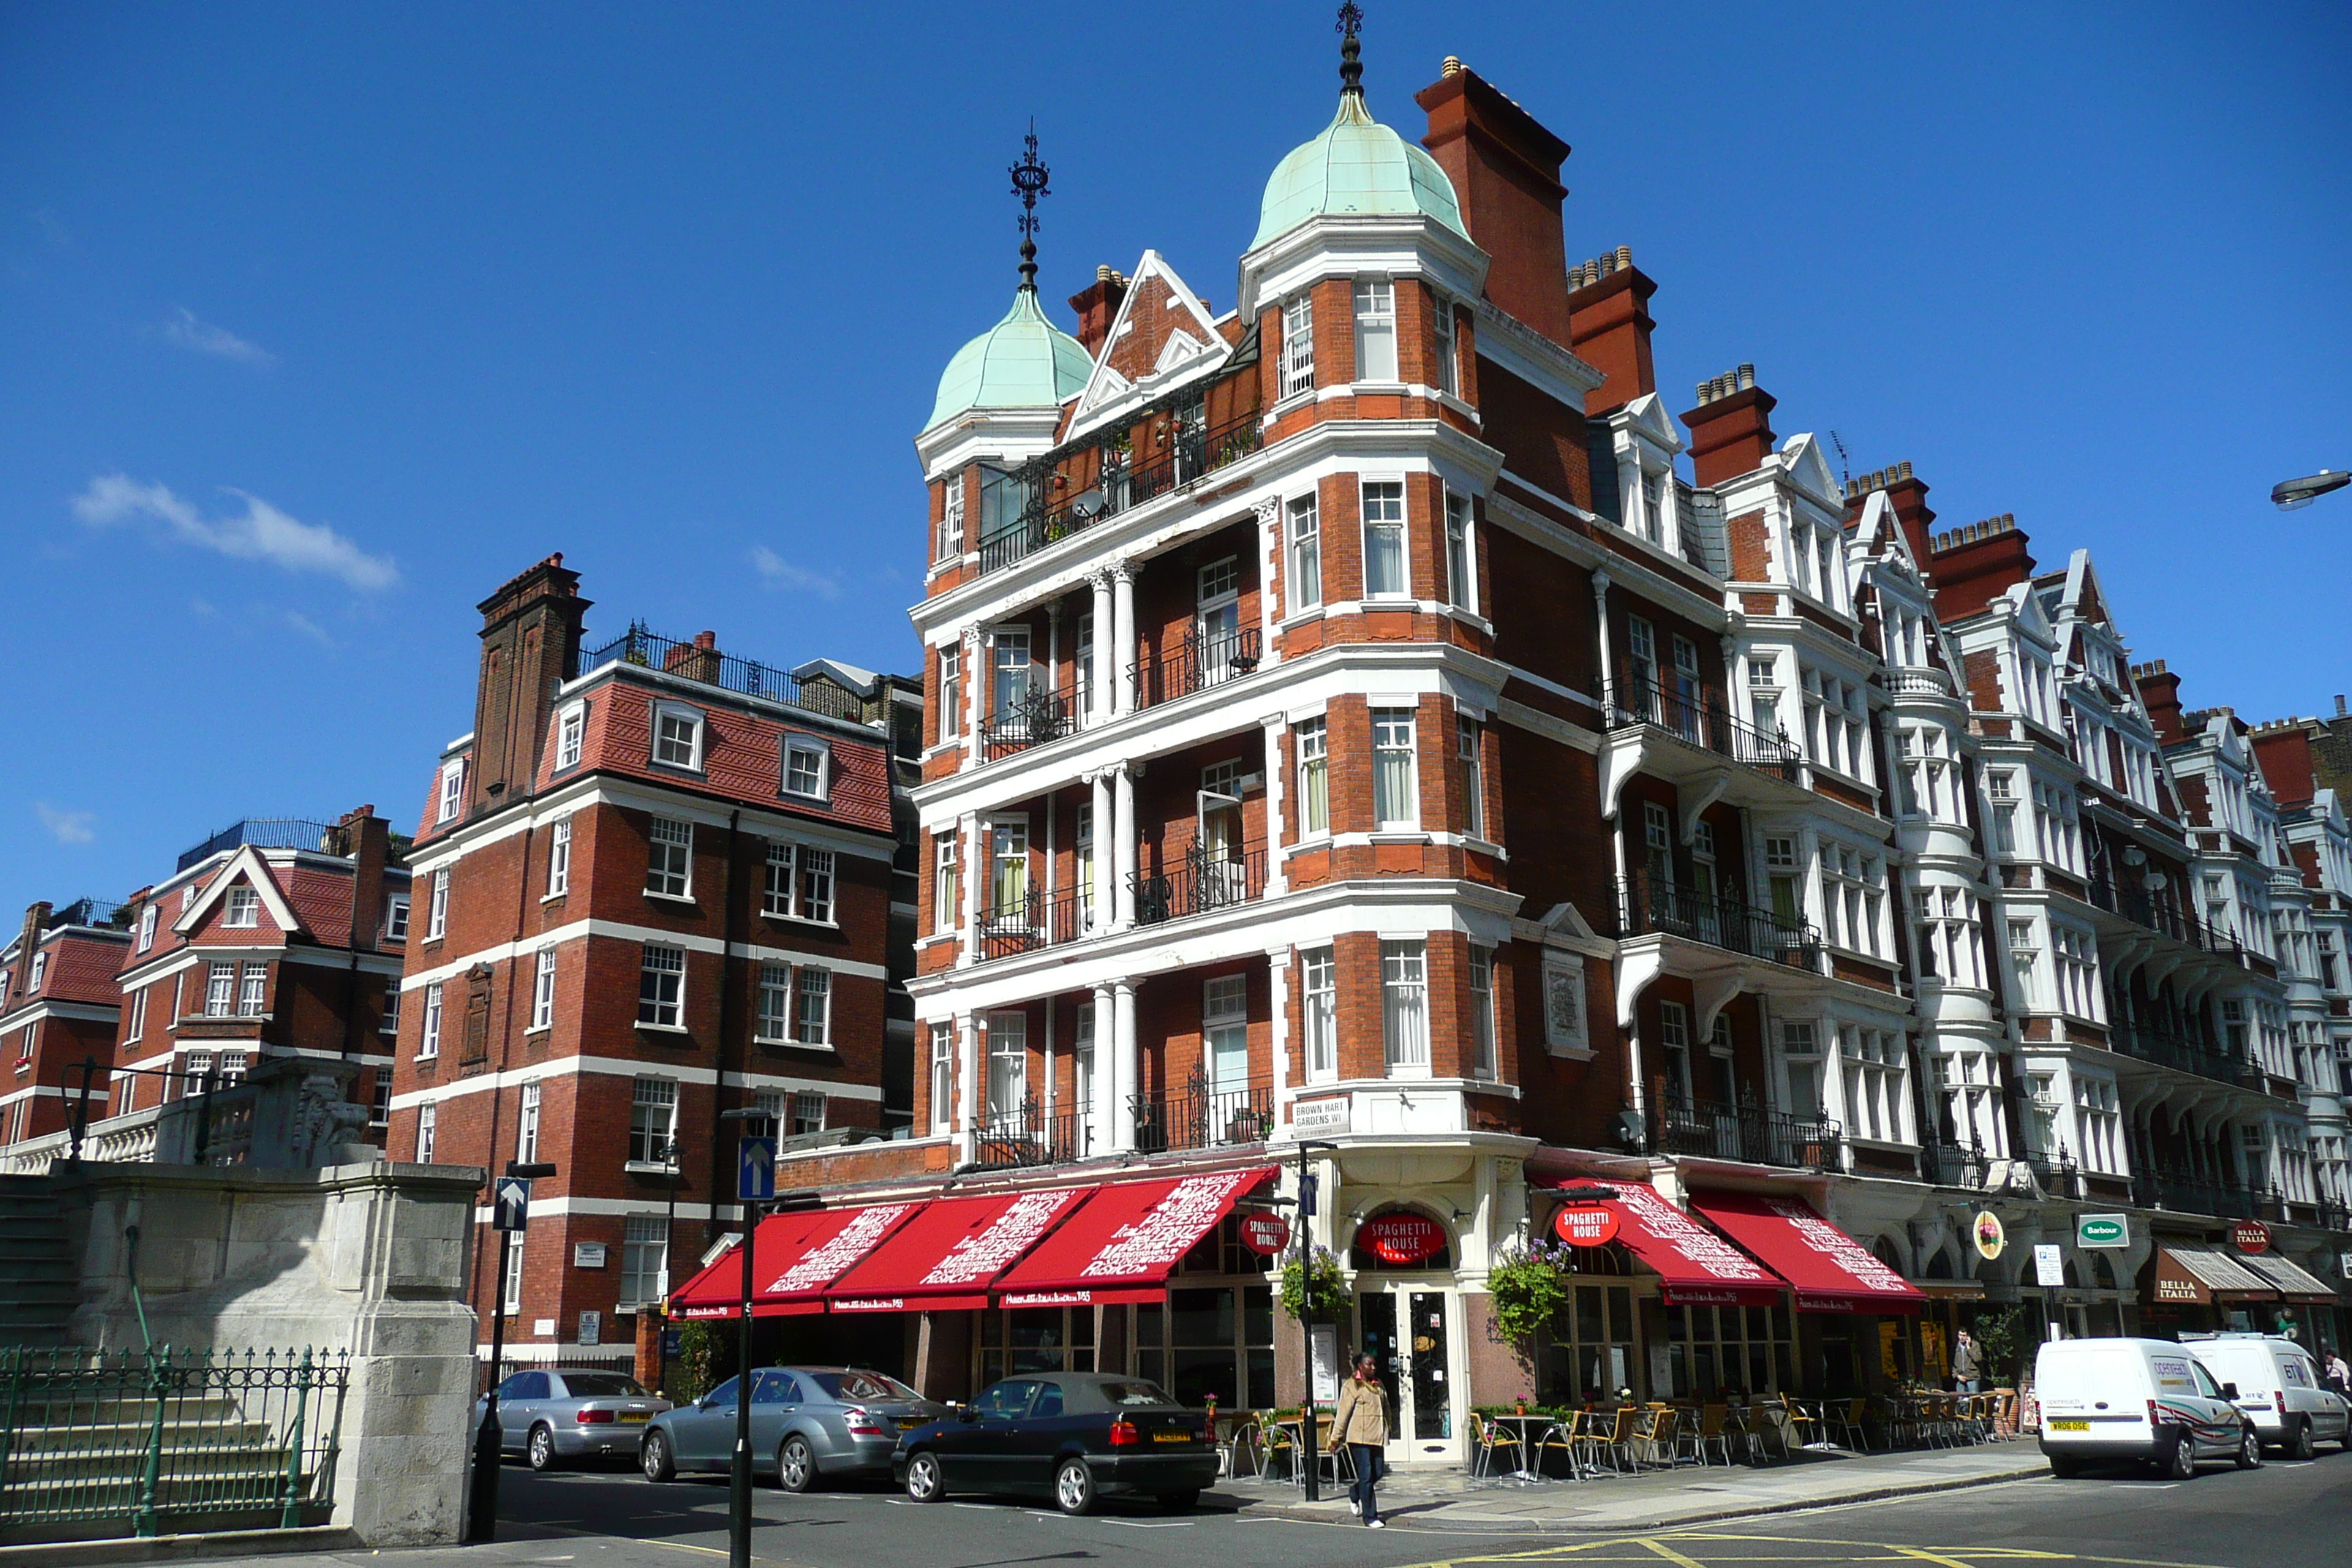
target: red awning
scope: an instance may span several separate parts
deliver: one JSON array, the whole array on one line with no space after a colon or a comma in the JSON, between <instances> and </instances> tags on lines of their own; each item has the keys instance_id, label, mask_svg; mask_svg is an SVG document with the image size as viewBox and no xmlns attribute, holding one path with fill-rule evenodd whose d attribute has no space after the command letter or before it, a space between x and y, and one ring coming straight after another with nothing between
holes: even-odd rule
<instances>
[{"instance_id":1,"label":"red awning","mask_svg":"<svg viewBox=\"0 0 2352 1568\"><path fill-rule=\"evenodd\" d=\"M805 1314L823 1310L822 1292L924 1205L919 1202L778 1215L762 1221L753 1232L754 1316ZM673 1316L698 1319L739 1316L741 1295L740 1255L731 1249L671 1295Z\"/></svg>"},{"instance_id":2,"label":"red awning","mask_svg":"<svg viewBox=\"0 0 2352 1568\"><path fill-rule=\"evenodd\" d=\"M1607 1208L1618 1220L1617 1238L1662 1279L1664 1300L1674 1305L1768 1305L1778 1301L1786 1288L1783 1281L1722 1237L1670 1204L1652 1187L1636 1184L1617 1184L1613 1199L1578 1195L1606 1184L1572 1180L1557 1184L1558 1190L1578 1205Z\"/></svg>"},{"instance_id":3,"label":"red awning","mask_svg":"<svg viewBox=\"0 0 2352 1568\"><path fill-rule=\"evenodd\" d=\"M1275 1177L1276 1167L1266 1166L1174 1179L1111 1184L1096 1189L1074 1213L995 1284L999 1304L1013 1307L1159 1300L1178 1261L1229 1213L1236 1200Z\"/></svg>"},{"instance_id":4,"label":"red awning","mask_svg":"<svg viewBox=\"0 0 2352 1568\"><path fill-rule=\"evenodd\" d=\"M1096 1189L1089 1187L1067 1187L1007 1195L976 1196L933 1201L842 1277L825 1293L825 1307L832 1312L956 1310L986 1307L988 1285L1019 1260Z\"/></svg>"},{"instance_id":5,"label":"red awning","mask_svg":"<svg viewBox=\"0 0 2352 1568\"><path fill-rule=\"evenodd\" d=\"M1722 1192L1693 1192L1691 1206L1791 1284L1799 1310L1895 1314L1918 1312L1927 1302L1924 1294L1850 1236L1829 1222L1802 1199L1790 1196Z\"/></svg>"}]
</instances>

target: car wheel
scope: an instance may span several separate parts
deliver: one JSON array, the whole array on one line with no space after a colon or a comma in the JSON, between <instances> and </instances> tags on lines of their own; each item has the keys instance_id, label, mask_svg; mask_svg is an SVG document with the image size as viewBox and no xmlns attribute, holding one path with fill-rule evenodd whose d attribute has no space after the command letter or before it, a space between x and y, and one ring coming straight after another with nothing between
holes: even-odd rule
<instances>
[{"instance_id":1,"label":"car wheel","mask_svg":"<svg viewBox=\"0 0 2352 1568\"><path fill-rule=\"evenodd\" d=\"M2260 1468L2263 1463L2262 1446L2258 1430L2250 1424L2242 1429L2235 1458L2236 1466L2243 1471Z\"/></svg>"},{"instance_id":2,"label":"car wheel","mask_svg":"<svg viewBox=\"0 0 2352 1568\"><path fill-rule=\"evenodd\" d=\"M946 1498L943 1476L935 1454L926 1451L910 1456L906 1469L906 1491L911 1500L924 1504L939 1502Z\"/></svg>"},{"instance_id":3,"label":"car wheel","mask_svg":"<svg viewBox=\"0 0 2352 1568\"><path fill-rule=\"evenodd\" d=\"M2315 1458L2316 1445L2309 1418L2304 1418L2296 1421L2290 1434L2287 1444L2289 1457L2298 1461L2309 1461Z\"/></svg>"},{"instance_id":4,"label":"car wheel","mask_svg":"<svg viewBox=\"0 0 2352 1568\"><path fill-rule=\"evenodd\" d=\"M541 1425L533 1426L527 1437L526 1452L530 1469L542 1473L555 1467L557 1457L551 1429Z\"/></svg>"},{"instance_id":5,"label":"car wheel","mask_svg":"<svg viewBox=\"0 0 2352 1568\"><path fill-rule=\"evenodd\" d=\"M2186 1480L2196 1475L2196 1458L2192 1434L2184 1428L2175 1435L2172 1447L2163 1461L2162 1469L2175 1480Z\"/></svg>"},{"instance_id":6,"label":"car wheel","mask_svg":"<svg viewBox=\"0 0 2352 1568\"><path fill-rule=\"evenodd\" d=\"M1054 1493L1056 1504L1066 1515L1081 1516L1093 1512L1097 1503L1097 1490L1090 1468L1083 1458L1064 1459L1055 1474Z\"/></svg>"},{"instance_id":7,"label":"car wheel","mask_svg":"<svg viewBox=\"0 0 2352 1568\"><path fill-rule=\"evenodd\" d=\"M2081 1460L2067 1457L2049 1457L2048 1462L2052 1474L2058 1479L2075 1479L2084 1472Z\"/></svg>"},{"instance_id":8,"label":"car wheel","mask_svg":"<svg viewBox=\"0 0 2352 1568\"><path fill-rule=\"evenodd\" d=\"M813 1453L804 1438L795 1436L787 1439L780 1449L777 1463L778 1484L782 1490L802 1494L809 1489L816 1478L816 1467Z\"/></svg>"},{"instance_id":9,"label":"car wheel","mask_svg":"<svg viewBox=\"0 0 2352 1568\"><path fill-rule=\"evenodd\" d=\"M1166 1511L1176 1513L1189 1512L1196 1508L1200 1493L1196 1488L1159 1494L1159 1501Z\"/></svg>"},{"instance_id":10,"label":"car wheel","mask_svg":"<svg viewBox=\"0 0 2352 1568\"><path fill-rule=\"evenodd\" d=\"M663 1432L657 1430L646 1433L641 1444L640 1468L648 1480L656 1483L667 1483L675 1479L676 1471L668 1440Z\"/></svg>"}]
</instances>

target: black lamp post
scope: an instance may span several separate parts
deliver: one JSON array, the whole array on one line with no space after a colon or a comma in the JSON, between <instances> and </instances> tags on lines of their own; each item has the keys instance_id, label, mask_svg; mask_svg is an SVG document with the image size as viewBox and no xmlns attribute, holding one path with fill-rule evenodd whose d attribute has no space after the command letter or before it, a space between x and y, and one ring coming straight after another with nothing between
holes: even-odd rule
<instances>
[{"instance_id":1,"label":"black lamp post","mask_svg":"<svg viewBox=\"0 0 2352 1568\"><path fill-rule=\"evenodd\" d=\"M2315 475L2283 481L2274 486L2271 493L2272 501L2281 510L2295 510L2310 504L2319 497L2352 483L2352 471L2323 470Z\"/></svg>"},{"instance_id":2,"label":"black lamp post","mask_svg":"<svg viewBox=\"0 0 2352 1568\"><path fill-rule=\"evenodd\" d=\"M750 1568L752 1518L751 1410L753 1391L752 1302L754 1292L753 1250L759 1205L751 1199L741 1198L742 1215L739 1354L736 1438L730 1466L730 1568ZM777 1194L767 1205L774 1213L806 1211L824 1206L821 1192L806 1191ZM770 1121L773 1113L756 1105L722 1111L718 1120L743 1123Z\"/></svg>"},{"instance_id":3,"label":"black lamp post","mask_svg":"<svg viewBox=\"0 0 2352 1568\"><path fill-rule=\"evenodd\" d=\"M505 1288L515 1226L499 1223L499 1262L492 1286L493 1326L490 1363L491 1382L484 1401L484 1415L477 1429L466 1543L488 1543L495 1539L500 1468L502 1462L502 1436L499 1414L499 1372L502 1363L505 1330ZM505 1176L510 1179L529 1180L556 1176L559 1168L551 1163L525 1163L509 1161Z\"/></svg>"},{"instance_id":4,"label":"black lamp post","mask_svg":"<svg viewBox=\"0 0 2352 1568\"><path fill-rule=\"evenodd\" d=\"M1301 1140L1298 1145L1298 1259L1301 1269L1301 1320L1305 1351L1301 1430L1301 1458L1305 1465L1304 1500L1319 1501L1319 1469L1316 1427L1314 1373L1311 1219L1315 1211L1313 1178L1307 1167L1311 1153L1337 1151L1338 1144L1326 1141Z\"/></svg>"},{"instance_id":5,"label":"black lamp post","mask_svg":"<svg viewBox=\"0 0 2352 1568\"><path fill-rule=\"evenodd\" d=\"M677 1157L678 1148L673 1136L665 1143L666 1181L667 1191L662 1274L662 1300L657 1342L657 1392L666 1397L670 1325L668 1299L672 1277L671 1261L675 1233L675 1218L680 1173Z\"/></svg>"}]
</instances>

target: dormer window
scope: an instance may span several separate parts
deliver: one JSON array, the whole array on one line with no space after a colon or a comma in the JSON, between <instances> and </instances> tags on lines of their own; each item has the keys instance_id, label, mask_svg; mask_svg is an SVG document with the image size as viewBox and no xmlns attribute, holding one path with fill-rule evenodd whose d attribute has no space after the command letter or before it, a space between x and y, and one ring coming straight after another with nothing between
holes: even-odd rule
<instances>
[{"instance_id":1,"label":"dormer window","mask_svg":"<svg viewBox=\"0 0 2352 1568\"><path fill-rule=\"evenodd\" d=\"M585 704L574 704L563 710L559 716L558 724L555 767L559 772L579 765L583 753L585 712Z\"/></svg>"},{"instance_id":2,"label":"dormer window","mask_svg":"<svg viewBox=\"0 0 2352 1568\"><path fill-rule=\"evenodd\" d=\"M142 953L151 950L154 942L158 922L158 910L151 904L142 910L138 930L137 951Z\"/></svg>"},{"instance_id":3,"label":"dormer window","mask_svg":"<svg viewBox=\"0 0 2352 1568\"><path fill-rule=\"evenodd\" d=\"M43 984L47 964L48 955L46 952L38 952L34 955L27 981L27 994L37 993Z\"/></svg>"},{"instance_id":4,"label":"dormer window","mask_svg":"<svg viewBox=\"0 0 2352 1568\"><path fill-rule=\"evenodd\" d=\"M804 737L790 737L783 743L782 794L806 799L824 802L829 795L831 763L829 747L823 742Z\"/></svg>"},{"instance_id":5,"label":"dormer window","mask_svg":"<svg viewBox=\"0 0 2352 1568\"><path fill-rule=\"evenodd\" d=\"M253 928L257 926L260 902L257 889L248 885L240 884L227 890L223 925L233 928Z\"/></svg>"},{"instance_id":6,"label":"dormer window","mask_svg":"<svg viewBox=\"0 0 2352 1568\"><path fill-rule=\"evenodd\" d=\"M695 710L669 703L656 703L655 712L653 761L663 765L698 771L702 764L704 717Z\"/></svg>"},{"instance_id":7,"label":"dormer window","mask_svg":"<svg viewBox=\"0 0 2352 1568\"><path fill-rule=\"evenodd\" d=\"M1394 285L1387 279L1359 279L1354 288L1356 348L1356 382L1392 383L1399 380Z\"/></svg>"},{"instance_id":8,"label":"dormer window","mask_svg":"<svg viewBox=\"0 0 2352 1568\"><path fill-rule=\"evenodd\" d=\"M466 763L462 758L445 764L441 774L437 822L446 823L457 818L463 806L466 773Z\"/></svg>"},{"instance_id":9,"label":"dormer window","mask_svg":"<svg viewBox=\"0 0 2352 1568\"><path fill-rule=\"evenodd\" d=\"M1315 384L1315 363L1312 331L1312 306L1310 298L1304 294L1286 303L1283 313L1282 395L1286 398L1312 391Z\"/></svg>"}]
</instances>

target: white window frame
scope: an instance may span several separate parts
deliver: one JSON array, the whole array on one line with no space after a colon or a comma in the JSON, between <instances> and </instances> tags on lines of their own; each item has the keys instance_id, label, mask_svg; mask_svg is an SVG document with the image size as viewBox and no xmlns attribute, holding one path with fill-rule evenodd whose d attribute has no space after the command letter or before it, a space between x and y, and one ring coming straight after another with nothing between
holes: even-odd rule
<instances>
[{"instance_id":1,"label":"white window frame","mask_svg":"<svg viewBox=\"0 0 2352 1568\"><path fill-rule=\"evenodd\" d=\"M953 832L934 833L933 878L934 934L949 934L960 928L962 899L962 873L960 836Z\"/></svg>"},{"instance_id":2,"label":"white window frame","mask_svg":"<svg viewBox=\"0 0 2352 1568\"><path fill-rule=\"evenodd\" d=\"M1294 727L1298 803L1298 829L1301 839L1328 835L1330 828L1329 798L1329 766L1327 720L1320 716L1302 721Z\"/></svg>"},{"instance_id":3,"label":"white window frame","mask_svg":"<svg viewBox=\"0 0 2352 1568\"><path fill-rule=\"evenodd\" d=\"M1458 331L1454 301L1432 289L1431 300L1436 374L1436 391L1457 397L1461 392Z\"/></svg>"},{"instance_id":4,"label":"white window frame","mask_svg":"<svg viewBox=\"0 0 2352 1568\"><path fill-rule=\"evenodd\" d=\"M422 1061L437 1058L444 1016L444 984L436 981L427 984L415 1059Z\"/></svg>"},{"instance_id":5,"label":"white window frame","mask_svg":"<svg viewBox=\"0 0 2352 1568\"><path fill-rule=\"evenodd\" d=\"M789 733L782 742L779 792L786 797L824 803L829 801L833 772L833 754L829 743L818 738ZM795 763L802 759L813 759L814 788L795 787L795 772L809 771L796 768Z\"/></svg>"},{"instance_id":6,"label":"white window frame","mask_svg":"<svg viewBox=\"0 0 2352 1568\"><path fill-rule=\"evenodd\" d=\"M641 953L637 1028L683 1032L683 994L688 959L686 949L657 942L644 943Z\"/></svg>"},{"instance_id":7,"label":"white window frame","mask_svg":"<svg viewBox=\"0 0 2352 1568\"><path fill-rule=\"evenodd\" d=\"M1496 1006L1496 949L1475 943L1469 947L1468 988L1471 1011L1472 1059L1470 1068L1472 1078L1486 1080L1498 1079L1498 1031Z\"/></svg>"},{"instance_id":8,"label":"white window frame","mask_svg":"<svg viewBox=\"0 0 2352 1568\"><path fill-rule=\"evenodd\" d=\"M584 738L585 703L576 701L560 710L557 721L557 738L554 764L555 771L562 772L579 765L583 756Z\"/></svg>"},{"instance_id":9,"label":"white window frame","mask_svg":"<svg viewBox=\"0 0 2352 1568\"><path fill-rule=\"evenodd\" d=\"M1484 792L1483 743L1484 727L1477 720L1457 714L1457 763L1464 798L1463 814L1463 831L1467 837L1483 841L1486 838Z\"/></svg>"},{"instance_id":10,"label":"white window frame","mask_svg":"<svg viewBox=\"0 0 2352 1568\"><path fill-rule=\"evenodd\" d=\"M1427 1078L1432 1072L1426 942L1415 939L1381 942L1382 1039L1387 1077L1394 1078Z\"/></svg>"},{"instance_id":11,"label":"white window frame","mask_svg":"<svg viewBox=\"0 0 2352 1568\"><path fill-rule=\"evenodd\" d=\"M545 897L551 898L568 895L572 835L572 817L565 816L551 826L547 882Z\"/></svg>"},{"instance_id":12,"label":"white window frame","mask_svg":"<svg viewBox=\"0 0 2352 1568\"><path fill-rule=\"evenodd\" d=\"M942 485L941 512L934 560L940 562L958 561L965 551L965 474L959 468L946 477Z\"/></svg>"},{"instance_id":13,"label":"white window frame","mask_svg":"<svg viewBox=\"0 0 2352 1568\"><path fill-rule=\"evenodd\" d=\"M248 962L240 965L236 1008L236 1016L243 1018L257 1018L265 1016L268 998L268 966L266 963Z\"/></svg>"},{"instance_id":14,"label":"white window frame","mask_svg":"<svg viewBox=\"0 0 2352 1568\"><path fill-rule=\"evenodd\" d=\"M537 950L533 979L532 1015L529 1032L540 1032L552 1029L556 984L557 954L555 947L548 946Z\"/></svg>"},{"instance_id":15,"label":"white window frame","mask_svg":"<svg viewBox=\"0 0 2352 1568\"><path fill-rule=\"evenodd\" d=\"M127 1031L125 1037L127 1041L137 1041L143 1038L145 1032L148 987L142 986L132 990Z\"/></svg>"},{"instance_id":16,"label":"white window frame","mask_svg":"<svg viewBox=\"0 0 2352 1568\"><path fill-rule=\"evenodd\" d=\"M519 1316L522 1310L525 1248L525 1235L520 1232L515 1234L510 1248L505 1254L506 1264L501 1287L502 1310L509 1316Z\"/></svg>"},{"instance_id":17,"label":"white window frame","mask_svg":"<svg viewBox=\"0 0 2352 1568\"><path fill-rule=\"evenodd\" d=\"M435 1148L437 1131L437 1101L426 1100L419 1106L415 1142L415 1159L417 1163L429 1165L435 1163Z\"/></svg>"},{"instance_id":18,"label":"white window frame","mask_svg":"<svg viewBox=\"0 0 2352 1568\"><path fill-rule=\"evenodd\" d=\"M142 953L151 950L153 944L158 924L159 911L152 903L142 908L140 919L137 951Z\"/></svg>"},{"instance_id":19,"label":"white window frame","mask_svg":"<svg viewBox=\"0 0 2352 1568\"><path fill-rule=\"evenodd\" d=\"M206 976L203 1016L210 1019L235 1016L237 976L237 965L233 963L211 963L206 965Z\"/></svg>"},{"instance_id":20,"label":"white window frame","mask_svg":"<svg viewBox=\"0 0 2352 1568\"><path fill-rule=\"evenodd\" d=\"M943 744L961 739L963 676L961 644L948 644L937 648L937 661L940 711L936 742Z\"/></svg>"},{"instance_id":21,"label":"white window frame","mask_svg":"<svg viewBox=\"0 0 2352 1568\"><path fill-rule=\"evenodd\" d=\"M1448 489L1444 493L1444 533L1448 604L1465 614L1479 614L1476 587L1475 521L1471 496Z\"/></svg>"},{"instance_id":22,"label":"white window frame","mask_svg":"<svg viewBox=\"0 0 2352 1568\"><path fill-rule=\"evenodd\" d=\"M1402 385L1398 334L1398 315L1393 280L1381 276L1356 279L1351 292L1356 359L1354 379L1357 384Z\"/></svg>"},{"instance_id":23,"label":"white window frame","mask_svg":"<svg viewBox=\"0 0 2352 1568\"><path fill-rule=\"evenodd\" d=\"M794 978L793 1026L794 1043L803 1046L824 1047L832 1046L833 975L831 970L816 965L802 965Z\"/></svg>"},{"instance_id":24,"label":"white window frame","mask_svg":"<svg viewBox=\"0 0 2352 1568\"><path fill-rule=\"evenodd\" d=\"M1339 1077L1338 1035L1336 1005L1337 968L1334 948L1307 949L1300 952L1303 1044L1308 1082L1331 1082Z\"/></svg>"},{"instance_id":25,"label":"white window frame","mask_svg":"<svg viewBox=\"0 0 2352 1568\"><path fill-rule=\"evenodd\" d=\"M647 866L644 892L649 897L691 901L692 898L694 831L691 820L655 816L649 818L647 831Z\"/></svg>"},{"instance_id":26,"label":"white window frame","mask_svg":"<svg viewBox=\"0 0 2352 1568\"><path fill-rule=\"evenodd\" d=\"M754 1024L755 1038L763 1043L782 1043L791 1040L792 1016L791 966L781 963L764 963L759 970Z\"/></svg>"},{"instance_id":27,"label":"white window frame","mask_svg":"<svg viewBox=\"0 0 2352 1568\"><path fill-rule=\"evenodd\" d=\"M247 883L241 881L226 889L223 910L223 926L236 929L254 929L258 927L261 907L258 890ZM37 954L33 979L30 983L30 989L37 989L47 953Z\"/></svg>"},{"instance_id":28,"label":"white window frame","mask_svg":"<svg viewBox=\"0 0 2352 1568\"><path fill-rule=\"evenodd\" d=\"M440 776L438 814L436 824L445 824L456 819L463 809L467 759L459 758L445 763Z\"/></svg>"},{"instance_id":29,"label":"white window frame","mask_svg":"<svg viewBox=\"0 0 2352 1568\"><path fill-rule=\"evenodd\" d=\"M445 866L432 872L428 909L426 941L439 941L446 936L450 886L450 869Z\"/></svg>"},{"instance_id":30,"label":"white window frame","mask_svg":"<svg viewBox=\"0 0 2352 1568\"><path fill-rule=\"evenodd\" d=\"M1379 479L1367 478L1360 480L1360 521L1364 598L1368 601L1412 599L1412 566L1404 481L1400 478ZM1394 584L1376 586L1374 579L1375 531L1393 537ZM1380 559L1387 559L1390 552L1383 548Z\"/></svg>"},{"instance_id":31,"label":"white window frame","mask_svg":"<svg viewBox=\"0 0 2352 1568\"><path fill-rule=\"evenodd\" d=\"M1383 707L1370 710L1374 768L1373 788L1376 825L1381 831L1418 831L1421 822L1417 760L1417 713L1412 708ZM1409 815L1392 816L1383 806L1402 807ZM1402 783L1390 782L1401 772ZM1395 760L1402 758L1401 770Z\"/></svg>"},{"instance_id":32,"label":"white window frame","mask_svg":"<svg viewBox=\"0 0 2352 1568\"><path fill-rule=\"evenodd\" d=\"M388 942L404 942L408 933L412 906L411 897L406 894L392 895L387 900L383 927L383 940Z\"/></svg>"},{"instance_id":33,"label":"white window frame","mask_svg":"<svg viewBox=\"0 0 2352 1568\"><path fill-rule=\"evenodd\" d=\"M678 1083L676 1079L651 1075L639 1075L633 1079L626 1167L633 1170L669 1170L668 1151L675 1144L678 1110Z\"/></svg>"},{"instance_id":34,"label":"white window frame","mask_svg":"<svg viewBox=\"0 0 2352 1568\"><path fill-rule=\"evenodd\" d=\"M519 1163L529 1164L538 1163L543 1093L542 1080L531 1079L520 1086L515 1158Z\"/></svg>"},{"instance_id":35,"label":"white window frame","mask_svg":"<svg viewBox=\"0 0 2352 1568\"><path fill-rule=\"evenodd\" d=\"M1284 505L1288 568L1289 613L1294 615L1319 607L1324 600L1318 496L1312 491L1288 499Z\"/></svg>"},{"instance_id":36,"label":"white window frame","mask_svg":"<svg viewBox=\"0 0 2352 1568\"><path fill-rule=\"evenodd\" d=\"M1282 399L1313 393L1315 384L1312 296L1303 293L1284 303L1282 317Z\"/></svg>"},{"instance_id":37,"label":"white window frame","mask_svg":"<svg viewBox=\"0 0 2352 1568\"><path fill-rule=\"evenodd\" d=\"M957 1030L951 1023L940 1022L930 1025L929 1097L929 1126L933 1135L944 1135L952 1131L955 1108L954 1103Z\"/></svg>"},{"instance_id":38,"label":"white window frame","mask_svg":"<svg viewBox=\"0 0 2352 1568\"><path fill-rule=\"evenodd\" d=\"M981 1112L984 1121L1021 1111L1027 1097L1027 1068L1028 1016L1024 1008L990 1012L986 1020L986 1068Z\"/></svg>"},{"instance_id":39,"label":"white window frame","mask_svg":"<svg viewBox=\"0 0 2352 1568\"><path fill-rule=\"evenodd\" d=\"M617 1310L625 1311L666 1300L668 1292L670 1240L667 1221L661 1215L633 1215L625 1216Z\"/></svg>"},{"instance_id":40,"label":"white window frame","mask_svg":"<svg viewBox=\"0 0 2352 1568\"><path fill-rule=\"evenodd\" d=\"M703 711L682 703L658 700L653 704L649 760L656 766L696 773L703 771L707 726ZM673 722L685 726L683 757L676 753L681 749L675 737L666 731Z\"/></svg>"}]
</instances>

